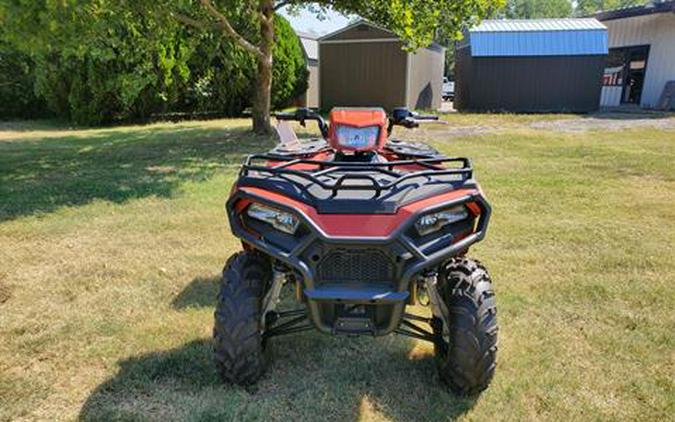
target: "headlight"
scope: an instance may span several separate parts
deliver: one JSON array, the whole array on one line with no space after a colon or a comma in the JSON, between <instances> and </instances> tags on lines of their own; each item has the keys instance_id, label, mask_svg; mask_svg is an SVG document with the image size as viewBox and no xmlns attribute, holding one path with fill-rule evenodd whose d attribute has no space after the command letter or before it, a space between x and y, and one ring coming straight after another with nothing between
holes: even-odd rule
<instances>
[{"instance_id":1,"label":"headlight","mask_svg":"<svg viewBox=\"0 0 675 422\"><path fill-rule=\"evenodd\" d=\"M439 230L446 225L454 223L466 219L469 215L467 208L465 206L461 205L449 209L434 213L425 215L419 218L415 225L418 233L422 236L432 233Z\"/></svg>"},{"instance_id":2,"label":"headlight","mask_svg":"<svg viewBox=\"0 0 675 422\"><path fill-rule=\"evenodd\" d=\"M247 215L254 219L268 223L278 230L290 234L294 234L299 225L299 221L293 214L270 207L256 203L252 203L247 210Z\"/></svg>"},{"instance_id":3,"label":"headlight","mask_svg":"<svg viewBox=\"0 0 675 422\"><path fill-rule=\"evenodd\" d=\"M376 145L380 130L379 126L375 126L361 127L361 128L343 125L336 125L335 135L339 145L347 148L364 149L372 148Z\"/></svg>"}]
</instances>

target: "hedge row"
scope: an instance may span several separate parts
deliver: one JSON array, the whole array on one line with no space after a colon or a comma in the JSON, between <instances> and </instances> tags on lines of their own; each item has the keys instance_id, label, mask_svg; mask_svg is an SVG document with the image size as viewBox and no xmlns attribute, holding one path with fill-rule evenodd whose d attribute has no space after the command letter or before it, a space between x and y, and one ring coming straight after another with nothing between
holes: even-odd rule
<instances>
[{"instance_id":1,"label":"hedge row","mask_svg":"<svg viewBox=\"0 0 675 422\"><path fill-rule=\"evenodd\" d=\"M93 125L124 120L136 120L163 113L213 113L229 116L239 115L250 105L255 81L255 63L253 57L217 33L198 31L177 25L170 31L156 26L162 24L149 19L99 19L80 31L84 32L81 45L65 41L60 46L58 37L49 48L31 49L0 34L0 119L41 117L48 116L65 119L77 124ZM278 15L275 20L276 43L274 53L272 100L274 108L286 107L307 88L307 72L300 42L287 21Z\"/></svg>"}]
</instances>

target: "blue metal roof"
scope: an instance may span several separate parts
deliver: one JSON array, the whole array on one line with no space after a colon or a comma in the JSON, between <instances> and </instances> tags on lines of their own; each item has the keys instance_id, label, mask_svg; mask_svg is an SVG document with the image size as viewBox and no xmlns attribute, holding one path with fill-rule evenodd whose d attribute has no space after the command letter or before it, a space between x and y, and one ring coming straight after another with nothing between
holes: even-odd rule
<instances>
[{"instance_id":1,"label":"blue metal roof","mask_svg":"<svg viewBox=\"0 0 675 422\"><path fill-rule=\"evenodd\" d=\"M582 30L598 30L607 29L604 25L594 18L581 18L577 19L567 18L561 18L559 19L538 19L492 20L487 20L472 28L470 32L512 32L535 31L549 31Z\"/></svg>"},{"instance_id":2,"label":"blue metal roof","mask_svg":"<svg viewBox=\"0 0 675 422\"><path fill-rule=\"evenodd\" d=\"M607 30L605 26L595 19L539 19L537 20L513 20L485 21L479 25L470 29L467 40L471 47L471 53L473 57L505 56L549 56L572 55L605 55L608 51Z\"/></svg>"}]
</instances>

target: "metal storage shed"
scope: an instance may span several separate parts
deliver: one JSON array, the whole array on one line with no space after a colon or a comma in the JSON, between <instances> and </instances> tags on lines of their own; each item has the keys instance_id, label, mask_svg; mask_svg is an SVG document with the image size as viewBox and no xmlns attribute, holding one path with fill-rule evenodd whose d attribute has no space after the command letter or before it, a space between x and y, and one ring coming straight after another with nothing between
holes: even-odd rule
<instances>
[{"instance_id":1,"label":"metal storage shed","mask_svg":"<svg viewBox=\"0 0 675 422\"><path fill-rule=\"evenodd\" d=\"M403 50L403 42L391 32L365 21L359 21L319 39L320 72L319 70L321 108L326 110L336 106L379 106L389 109L402 106L420 109L440 109L445 48L435 44L412 53Z\"/></svg>"},{"instance_id":2,"label":"metal storage shed","mask_svg":"<svg viewBox=\"0 0 675 422\"><path fill-rule=\"evenodd\" d=\"M607 32L605 27L595 19L541 19L537 20L511 20L485 21L467 32L463 41L457 45L456 56L455 108L459 110L528 112L589 112L598 110L604 62L607 52Z\"/></svg>"}]
</instances>

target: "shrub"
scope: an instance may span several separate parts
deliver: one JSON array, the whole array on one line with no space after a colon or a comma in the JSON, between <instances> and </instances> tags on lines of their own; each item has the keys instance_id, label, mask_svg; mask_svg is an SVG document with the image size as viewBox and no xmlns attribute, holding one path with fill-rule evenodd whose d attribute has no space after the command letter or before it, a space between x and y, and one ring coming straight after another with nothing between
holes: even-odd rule
<instances>
[{"instance_id":1,"label":"shrub","mask_svg":"<svg viewBox=\"0 0 675 422\"><path fill-rule=\"evenodd\" d=\"M191 76L185 97L186 102L180 109L191 109L201 111L215 111L231 116L240 115L243 110L251 105L251 99L253 95L256 72L256 62L250 54L235 46L233 42L223 37L214 38L212 34L203 36L189 64ZM273 53L272 107L277 109L285 107L292 103L295 98L306 91L308 74L300 41L287 20L280 16L275 16L275 34L276 42Z\"/></svg>"},{"instance_id":2,"label":"shrub","mask_svg":"<svg viewBox=\"0 0 675 422\"><path fill-rule=\"evenodd\" d=\"M176 112L212 112L229 116L239 115L250 105L255 81L256 67L254 58L225 37L187 28L173 20L150 17L141 11L84 8L71 11L51 32L47 31L48 40L38 37L30 42L23 42L14 34L17 45L31 51L32 59L15 48L12 55L0 55L0 75L11 75L16 84L0 85L1 98L10 98L12 106L0 109L0 116L9 117L32 110L49 110L55 115L78 124L93 125L122 120L145 118L157 113ZM299 40L286 20L277 15L276 20L272 97L273 107L284 107L306 89L307 74ZM36 43L47 46L32 50ZM4 38L0 32L0 44Z\"/></svg>"},{"instance_id":3,"label":"shrub","mask_svg":"<svg viewBox=\"0 0 675 422\"><path fill-rule=\"evenodd\" d=\"M302 48L298 37L286 19L277 16L275 20L275 33L276 41L273 53L272 107L277 109L287 107L295 99L305 92L308 86L308 73Z\"/></svg>"},{"instance_id":4,"label":"shrub","mask_svg":"<svg viewBox=\"0 0 675 422\"><path fill-rule=\"evenodd\" d=\"M26 54L19 51L0 39L0 119L15 118L33 118L45 116L47 112L45 102L35 94L34 89L35 77L33 60Z\"/></svg>"}]
</instances>

